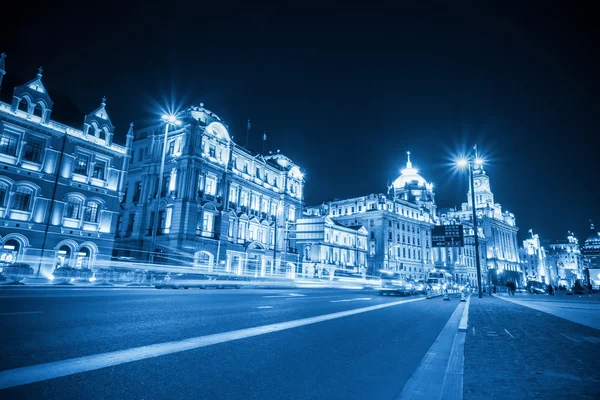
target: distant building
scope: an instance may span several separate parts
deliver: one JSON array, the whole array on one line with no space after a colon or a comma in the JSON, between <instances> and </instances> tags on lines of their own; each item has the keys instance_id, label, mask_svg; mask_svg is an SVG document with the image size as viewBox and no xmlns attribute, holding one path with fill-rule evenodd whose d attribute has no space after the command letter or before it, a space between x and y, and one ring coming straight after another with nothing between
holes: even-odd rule
<instances>
[{"instance_id":1,"label":"distant building","mask_svg":"<svg viewBox=\"0 0 600 400\"><path fill-rule=\"evenodd\" d=\"M463 221L453 218L449 218L447 213L452 210L440 210L439 220L441 225L462 224L463 228L464 246L460 247L433 247L433 255L435 268L439 270L444 270L451 274L454 278L456 283L463 285L468 284L474 288L478 286L477 278L475 240L473 223L467 221ZM478 226L479 252L481 271L482 286L489 284L489 278L486 266L486 239L482 228Z\"/></svg>"},{"instance_id":2,"label":"distant building","mask_svg":"<svg viewBox=\"0 0 600 400\"><path fill-rule=\"evenodd\" d=\"M562 285L571 288L577 279L583 279L583 261L578 241L574 234L569 232L566 240L552 242L546 246L546 257L548 269L552 276L556 278L552 281L554 285Z\"/></svg>"},{"instance_id":3,"label":"distant building","mask_svg":"<svg viewBox=\"0 0 600 400\"><path fill-rule=\"evenodd\" d=\"M207 269L211 271L232 272L259 276L295 273L299 257L295 248L295 224L302 211L304 179L299 167L280 152L267 155L255 154L233 142L225 122L218 116L201 105L191 107L178 115L181 125L169 128L166 144L164 140L165 124L157 124L134 132L132 158L127 183L127 194L122 205L122 222L117 231L118 255L138 259ZM167 148L162 188L159 194L159 173L163 148ZM158 222L154 247L152 239L158 201Z\"/></svg>"},{"instance_id":4,"label":"distant building","mask_svg":"<svg viewBox=\"0 0 600 400\"><path fill-rule=\"evenodd\" d=\"M383 271L396 271L407 277L425 280L427 272L434 268L431 246L431 230L436 218L433 185L427 182L412 165L409 156L406 167L388 189L387 194L375 194L342 200L329 201L318 206L307 207L306 216L329 216L333 221L346 226L364 226L368 233L368 254L367 259L368 269L367 274L378 276Z\"/></svg>"},{"instance_id":5,"label":"distant building","mask_svg":"<svg viewBox=\"0 0 600 400\"><path fill-rule=\"evenodd\" d=\"M546 257L546 252L539 239L539 235L534 234L530 229L531 237L523 241L523 247L519 250L524 274L526 281L536 281L548 284L552 283L553 285L556 278L556 273L552 270L548 268L548 263Z\"/></svg>"},{"instance_id":6,"label":"distant building","mask_svg":"<svg viewBox=\"0 0 600 400\"><path fill-rule=\"evenodd\" d=\"M600 284L600 234L595 229L593 224L591 224L587 237L581 249L581 253L583 257L585 276L586 283L591 279L594 286L596 289Z\"/></svg>"},{"instance_id":7,"label":"distant building","mask_svg":"<svg viewBox=\"0 0 600 400\"><path fill-rule=\"evenodd\" d=\"M111 260L120 200L123 195L132 134L130 129L125 147L113 142L114 128L107 113L104 98L98 108L85 116L81 115L81 128L75 128L52 120L54 103L42 82L42 68L35 78L15 88L10 104L0 101L0 260L3 264L18 262L28 263L43 276L49 276L54 269L67 266L84 269L92 268L102 260ZM4 54L0 58L0 82L5 73ZM39 258L43 251L44 256L42 265Z\"/></svg>"},{"instance_id":8,"label":"distant building","mask_svg":"<svg viewBox=\"0 0 600 400\"><path fill-rule=\"evenodd\" d=\"M361 274L367 274L367 244L368 232L362 225L346 226L336 222L328 216L315 216L313 217L299 219L297 223L296 240L296 245L301 255L304 276L333 277L342 273Z\"/></svg>"},{"instance_id":9,"label":"distant building","mask_svg":"<svg viewBox=\"0 0 600 400\"><path fill-rule=\"evenodd\" d=\"M470 187L467 195L468 201L462 204L460 211L454 211L446 213L449 218L456 218L462 221L472 221L472 201L471 190L475 190L475 204L478 226L482 227L486 242L486 251L487 267L491 283L502 285L509 281L516 282L521 285L525 284L520 262L517 239L517 228L514 214L502 209L502 206L494 201L494 195L491 191L490 184L490 179L481 165L476 165L473 174L475 189Z\"/></svg>"}]
</instances>

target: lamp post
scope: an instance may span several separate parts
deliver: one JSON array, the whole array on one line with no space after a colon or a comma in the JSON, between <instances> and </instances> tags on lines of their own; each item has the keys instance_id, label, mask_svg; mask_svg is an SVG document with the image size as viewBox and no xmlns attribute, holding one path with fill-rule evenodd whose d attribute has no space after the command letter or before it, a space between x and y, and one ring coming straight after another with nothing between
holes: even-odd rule
<instances>
[{"instance_id":1,"label":"lamp post","mask_svg":"<svg viewBox=\"0 0 600 400\"><path fill-rule=\"evenodd\" d=\"M178 120L175 115L164 115L160 118L166 122L164 136L160 167L158 187L157 189L155 210L154 214L152 234L152 245L150 255L150 262L154 263L154 255L156 244L156 240L158 220L159 208L162 189L165 162L167 147L168 131L170 125L179 126L183 123Z\"/></svg>"},{"instance_id":2,"label":"lamp post","mask_svg":"<svg viewBox=\"0 0 600 400\"><path fill-rule=\"evenodd\" d=\"M481 268L479 253L479 246L478 229L475 203L474 184L474 176L473 178L474 165L482 165L484 161L475 154L475 157L463 158L458 161L458 166L463 168L468 166L469 170L469 184L471 193L472 213L474 232L474 238L476 258L476 265L478 289L478 297L482 299L482 291Z\"/></svg>"}]
</instances>

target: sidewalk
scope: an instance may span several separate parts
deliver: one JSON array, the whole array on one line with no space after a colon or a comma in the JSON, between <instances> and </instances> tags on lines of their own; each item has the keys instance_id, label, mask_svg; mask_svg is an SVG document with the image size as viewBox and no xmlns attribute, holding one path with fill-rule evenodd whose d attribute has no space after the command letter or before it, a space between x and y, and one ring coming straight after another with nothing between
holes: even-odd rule
<instances>
[{"instance_id":1,"label":"sidewalk","mask_svg":"<svg viewBox=\"0 0 600 400\"><path fill-rule=\"evenodd\" d=\"M464 400L487 399L591 399L600 399L600 331L539 311L493 297L485 296L481 299L471 296L469 319L465 349L464 378Z\"/></svg>"}]
</instances>

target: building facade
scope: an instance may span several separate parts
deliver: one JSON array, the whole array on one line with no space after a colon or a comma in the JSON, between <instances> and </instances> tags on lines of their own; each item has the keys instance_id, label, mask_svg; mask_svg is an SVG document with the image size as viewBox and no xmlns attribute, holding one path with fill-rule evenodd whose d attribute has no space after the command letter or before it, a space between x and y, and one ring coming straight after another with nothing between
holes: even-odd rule
<instances>
[{"instance_id":1,"label":"building facade","mask_svg":"<svg viewBox=\"0 0 600 400\"><path fill-rule=\"evenodd\" d=\"M524 276L521 270L517 238L518 229L514 214L502 209L501 204L495 202L493 193L490 184L490 179L484 170L482 165L476 165L473 174L474 188L469 187L467 202L462 204L461 210L448 212L448 217L455 218L462 221L472 221L472 199L471 190L474 190L475 198L475 206L478 224L483 230L486 241L486 263L490 284L502 285L509 281L515 282L519 285L525 284Z\"/></svg>"},{"instance_id":2,"label":"building facade","mask_svg":"<svg viewBox=\"0 0 600 400\"><path fill-rule=\"evenodd\" d=\"M462 224L463 230L464 246L460 247L433 247L433 253L434 263L436 270L442 270L452 274L456 283L460 285L464 285L468 284L474 288L478 287L477 277L475 239L474 234L475 231L472 223L448 217L447 210L440 210L439 221L442 225ZM482 286L489 284L489 277L486 266L486 239L482 228L478 226L479 253L479 257L481 269Z\"/></svg>"},{"instance_id":3,"label":"building facade","mask_svg":"<svg viewBox=\"0 0 600 400\"><path fill-rule=\"evenodd\" d=\"M436 219L433 186L418 174L418 170L412 166L409 155L406 167L388 189L387 194L375 194L342 200L335 200L307 209L307 215L327 216L337 223L347 226L364 226L368 233L367 275L378 276L384 271L393 271L414 279L425 279L429 271L434 267L431 246L431 231Z\"/></svg>"},{"instance_id":4,"label":"building facade","mask_svg":"<svg viewBox=\"0 0 600 400\"><path fill-rule=\"evenodd\" d=\"M253 154L232 141L226 125L218 116L201 105L189 108L178 115L181 125L169 128L165 144L165 125L158 125L134 131L132 157L127 184L127 194L122 205L121 222L117 231L118 254L143 260L202 268L212 271L232 272L259 276L295 273L299 257L294 247L296 222L302 211L304 179L299 167L280 152L267 155ZM162 153L166 153L162 187L159 194L159 177ZM153 240L155 213L159 213L155 240Z\"/></svg>"},{"instance_id":5,"label":"building facade","mask_svg":"<svg viewBox=\"0 0 600 400\"><path fill-rule=\"evenodd\" d=\"M553 283L556 277L552 275L554 271L548 268L548 264L546 256L546 251L544 247L541 243L538 234L534 234L530 229L531 237L523 241L523 247L519 250L522 267L526 282L531 281L536 281L548 284Z\"/></svg>"},{"instance_id":6,"label":"building facade","mask_svg":"<svg viewBox=\"0 0 600 400\"><path fill-rule=\"evenodd\" d=\"M587 283L591 282L594 288L596 289L600 288L600 234L595 229L594 224L591 224L590 229L582 247L581 250L584 266L584 278Z\"/></svg>"},{"instance_id":7,"label":"building facade","mask_svg":"<svg viewBox=\"0 0 600 400\"><path fill-rule=\"evenodd\" d=\"M71 127L52 120L53 102L42 82L41 68L35 78L14 89L11 103L0 102L0 243L2 247L0 258L3 263L23 262L31 265L40 276L49 277L55 269L68 266L83 269L91 269L102 260L111 260L120 201L124 191L132 132L127 135L127 147L113 143L114 128L107 113L104 98L98 108L82 118L81 127ZM4 55L0 64L0 77L5 73Z\"/></svg>"},{"instance_id":8,"label":"building facade","mask_svg":"<svg viewBox=\"0 0 600 400\"><path fill-rule=\"evenodd\" d=\"M317 217L302 218L297 221L296 245L301 255L303 276L333 277L341 273L360 274L365 275L367 271L367 244L368 232L362 225L346 226L334 221L328 216L315 216Z\"/></svg>"},{"instance_id":9,"label":"building facade","mask_svg":"<svg viewBox=\"0 0 600 400\"><path fill-rule=\"evenodd\" d=\"M549 273L555 278L552 284L559 286L565 286L570 288L574 285L576 280L584 278L583 267L583 261L578 240L573 233L568 232L567 239L549 243L546 247L546 260Z\"/></svg>"}]
</instances>

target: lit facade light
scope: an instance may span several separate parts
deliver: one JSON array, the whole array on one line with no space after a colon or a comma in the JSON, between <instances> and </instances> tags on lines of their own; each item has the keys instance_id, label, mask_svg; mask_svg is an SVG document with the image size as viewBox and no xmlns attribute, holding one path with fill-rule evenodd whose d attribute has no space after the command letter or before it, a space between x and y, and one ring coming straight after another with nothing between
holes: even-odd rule
<instances>
[{"instance_id":1,"label":"lit facade light","mask_svg":"<svg viewBox=\"0 0 600 400\"><path fill-rule=\"evenodd\" d=\"M168 124L180 126L183 123L177 119L176 116L172 115L168 115L166 114L164 115L160 118L168 123Z\"/></svg>"},{"instance_id":2,"label":"lit facade light","mask_svg":"<svg viewBox=\"0 0 600 400\"><path fill-rule=\"evenodd\" d=\"M484 160L480 157L476 157L474 162L476 167L481 166L484 164Z\"/></svg>"}]
</instances>

